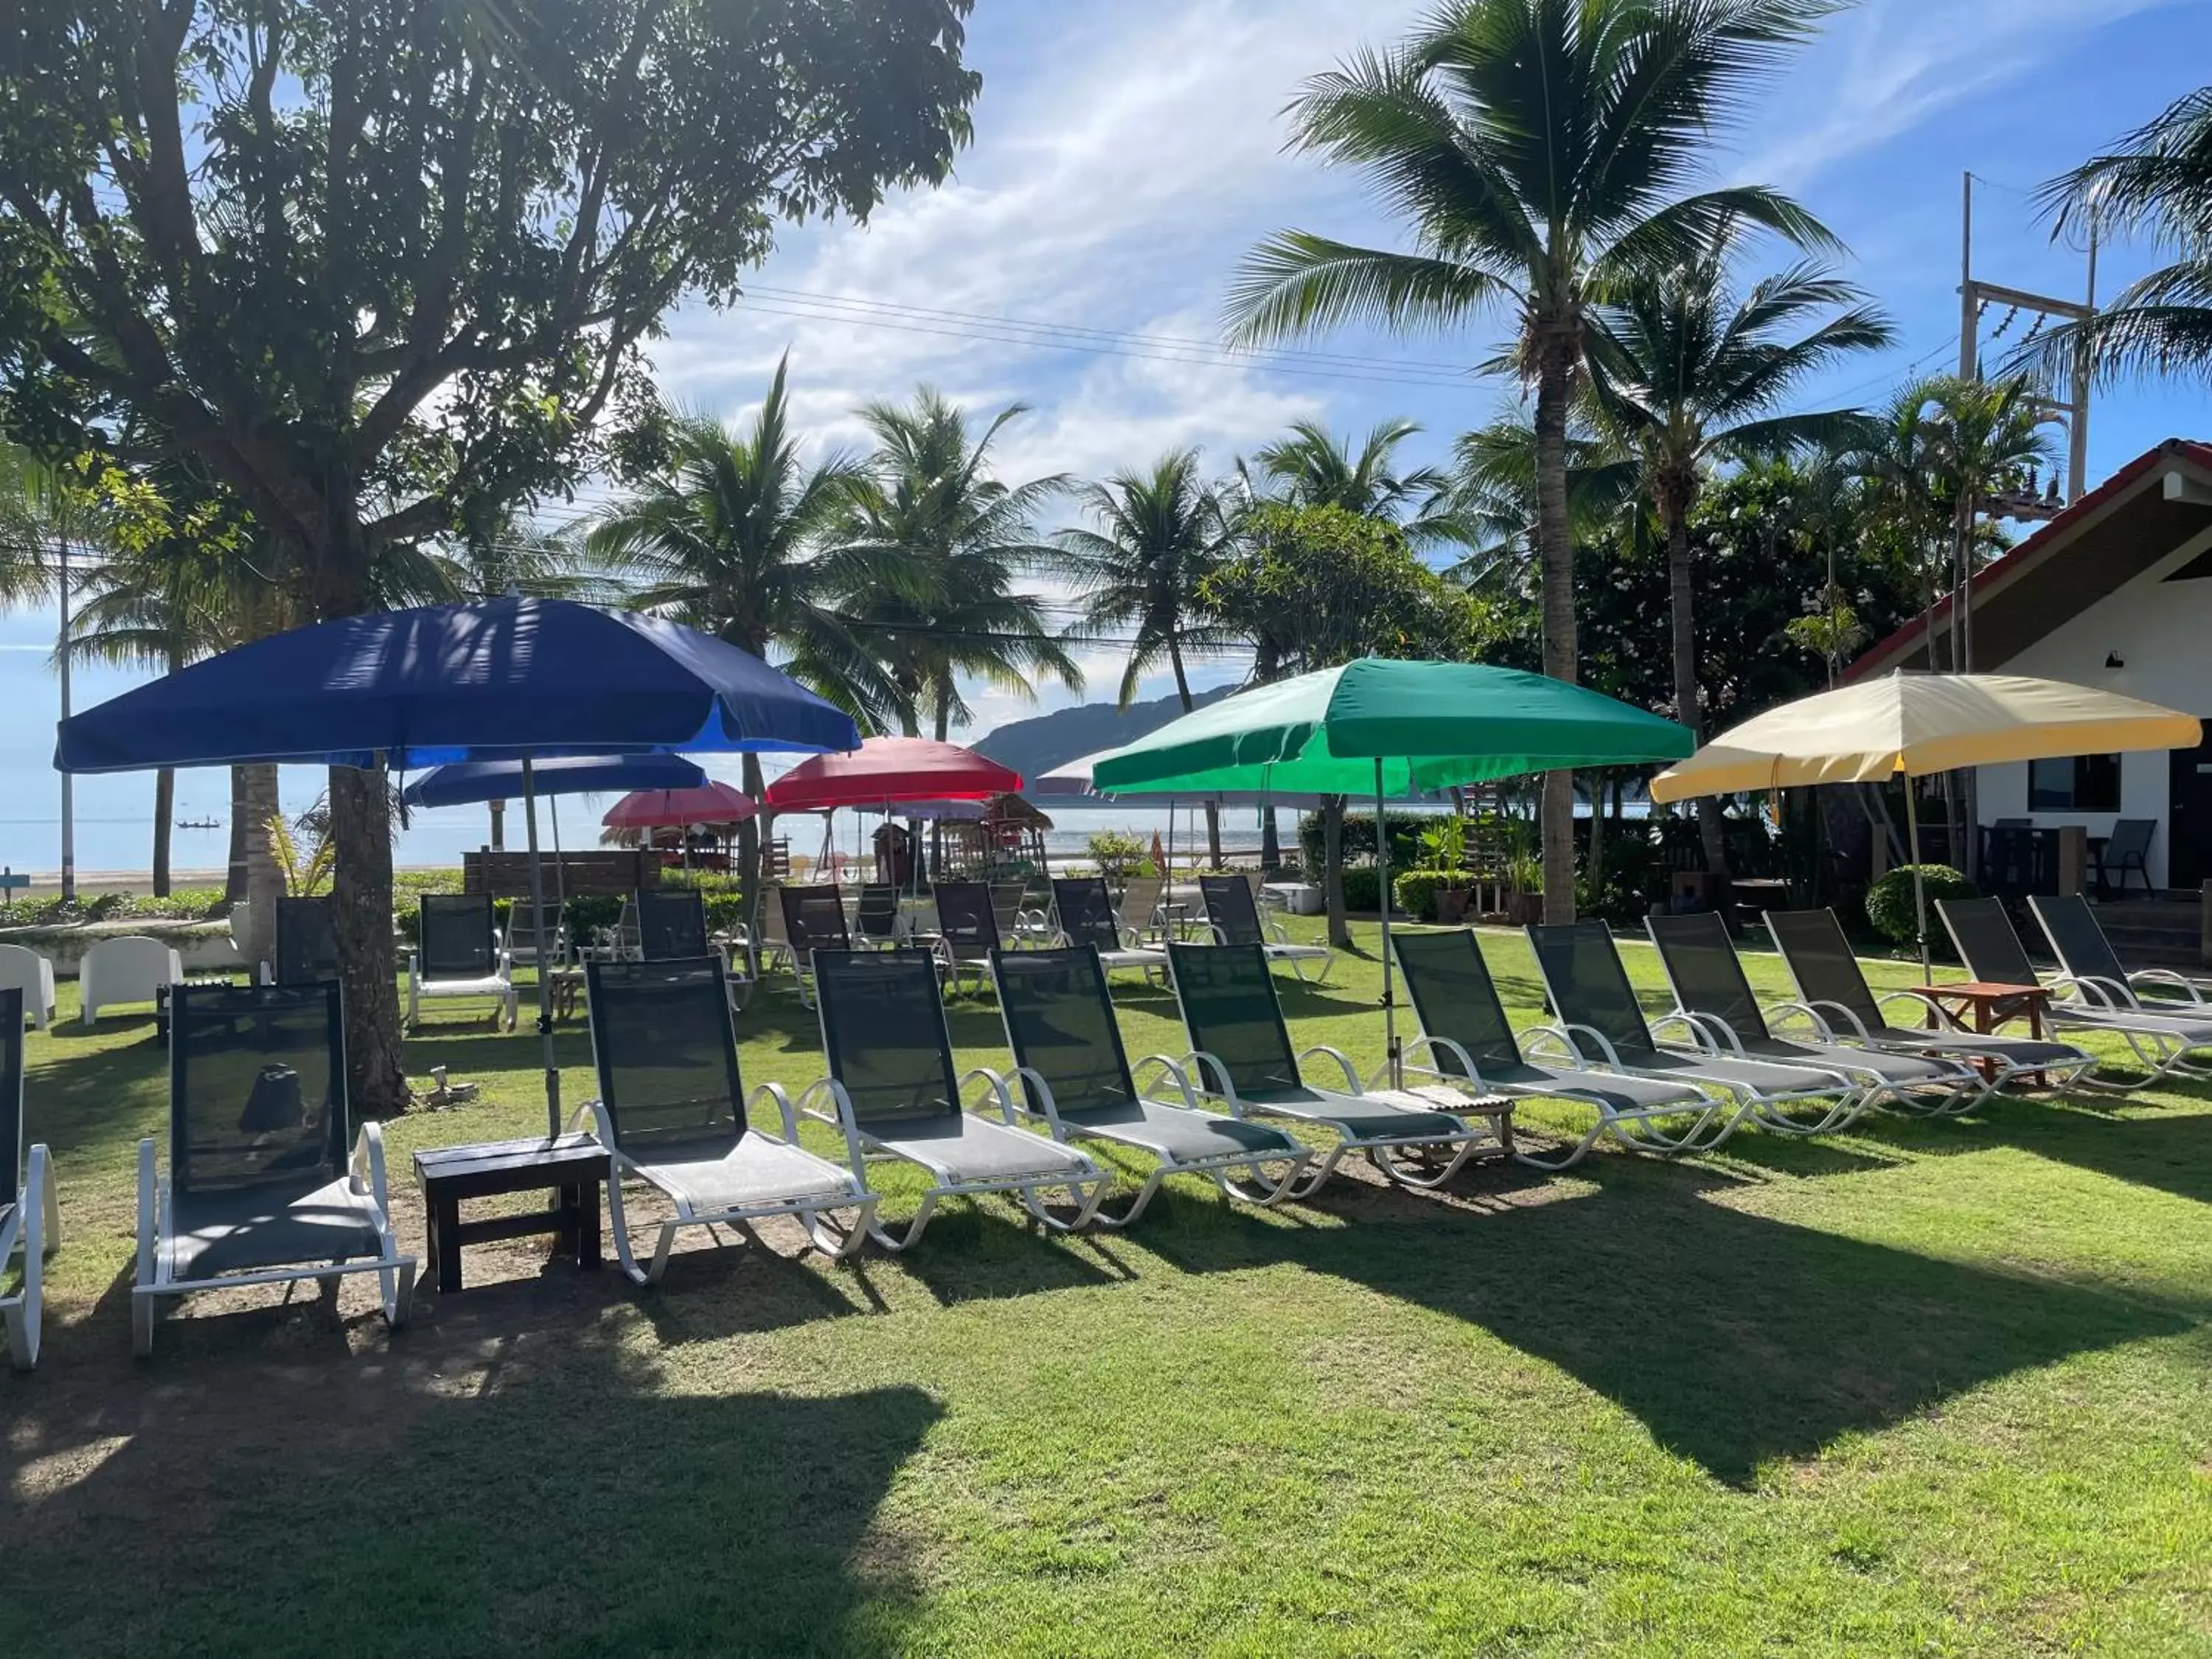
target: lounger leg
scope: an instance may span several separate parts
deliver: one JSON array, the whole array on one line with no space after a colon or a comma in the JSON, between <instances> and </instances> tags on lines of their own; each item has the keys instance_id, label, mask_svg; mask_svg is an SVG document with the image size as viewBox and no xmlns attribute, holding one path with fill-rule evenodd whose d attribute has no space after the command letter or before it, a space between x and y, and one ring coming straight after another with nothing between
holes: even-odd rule
<instances>
[{"instance_id":1,"label":"lounger leg","mask_svg":"<svg viewBox=\"0 0 2212 1659\"><path fill-rule=\"evenodd\" d=\"M1095 1217L1097 1224L1105 1228L1117 1230L1127 1227L1140 1216L1170 1170L1170 1166L1164 1163L1155 1165L1125 1211L1117 1216L1100 1209Z\"/></svg>"},{"instance_id":2,"label":"lounger leg","mask_svg":"<svg viewBox=\"0 0 2212 1659\"><path fill-rule=\"evenodd\" d=\"M159 1245L157 1229L159 1196L155 1160L155 1141L148 1137L140 1142L137 1201L137 1267L131 1302L134 1354L142 1359L151 1355L155 1317L155 1294Z\"/></svg>"},{"instance_id":3,"label":"lounger leg","mask_svg":"<svg viewBox=\"0 0 2212 1659\"><path fill-rule=\"evenodd\" d=\"M1516 1161L1528 1167L1548 1173L1563 1171L1579 1163L1587 1154L1597 1139L1607 1133L1610 1126L1607 1119L1601 1114L1598 1120L1579 1140L1574 1143L1564 1157L1538 1155L1516 1146L1511 1155Z\"/></svg>"},{"instance_id":4,"label":"lounger leg","mask_svg":"<svg viewBox=\"0 0 2212 1659\"><path fill-rule=\"evenodd\" d=\"M1266 1178L1262 1162L1257 1160L1243 1167L1249 1170L1249 1181L1232 1180L1224 1170L1216 1170L1213 1176L1220 1188L1231 1197L1261 1206L1271 1206L1292 1195L1296 1182L1310 1162L1310 1152L1303 1152L1296 1158L1285 1160L1282 1176L1270 1184Z\"/></svg>"},{"instance_id":5,"label":"lounger leg","mask_svg":"<svg viewBox=\"0 0 2212 1659\"><path fill-rule=\"evenodd\" d=\"M802 1211L802 1218L817 1248L836 1261L847 1261L855 1256L872 1230L875 1213L879 1198L872 1193L856 1204L854 1221L849 1229L840 1232L824 1218L829 1212Z\"/></svg>"},{"instance_id":6,"label":"lounger leg","mask_svg":"<svg viewBox=\"0 0 2212 1659\"><path fill-rule=\"evenodd\" d=\"M384 1315L391 1329L404 1328L411 1314L412 1297L417 1276L416 1266L411 1261L401 1261L380 1269L379 1275Z\"/></svg>"},{"instance_id":7,"label":"lounger leg","mask_svg":"<svg viewBox=\"0 0 2212 1659\"><path fill-rule=\"evenodd\" d=\"M889 1225L881 1222L872 1212L866 1222L867 1235L884 1249L894 1253L902 1252L918 1242L927 1227L940 1194L933 1189L924 1195L915 1216L902 1233L894 1233Z\"/></svg>"},{"instance_id":8,"label":"lounger leg","mask_svg":"<svg viewBox=\"0 0 2212 1659\"><path fill-rule=\"evenodd\" d=\"M1109 1171L1089 1180L1053 1181L1019 1188L1023 1206L1048 1230L1054 1232L1079 1232L1094 1219L1100 1202L1114 1177ZM1076 1212L1072 1219L1063 1220L1051 1213L1038 1194L1041 1187L1065 1186ZM1150 1186L1157 1184L1157 1173L1144 1195L1148 1198Z\"/></svg>"},{"instance_id":9,"label":"lounger leg","mask_svg":"<svg viewBox=\"0 0 2212 1659\"><path fill-rule=\"evenodd\" d=\"M1349 1147L1340 1139L1313 1168L1309 1176L1291 1186L1288 1195L1293 1200L1303 1200L1316 1191L1329 1178Z\"/></svg>"},{"instance_id":10,"label":"lounger leg","mask_svg":"<svg viewBox=\"0 0 2212 1659\"><path fill-rule=\"evenodd\" d=\"M1376 1146L1366 1149L1370 1163L1392 1182L1416 1189L1432 1190L1441 1187L1455 1175L1476 1150L1476 1138L1471 1135L1457 1142L1457 1150L1440 1172L1431 1175L1414 1173L1394 1155L1396 1149ZM1453 1145L1447 1141L1425 1144L1440 1146Z\"/></svg>"}]
</instances>

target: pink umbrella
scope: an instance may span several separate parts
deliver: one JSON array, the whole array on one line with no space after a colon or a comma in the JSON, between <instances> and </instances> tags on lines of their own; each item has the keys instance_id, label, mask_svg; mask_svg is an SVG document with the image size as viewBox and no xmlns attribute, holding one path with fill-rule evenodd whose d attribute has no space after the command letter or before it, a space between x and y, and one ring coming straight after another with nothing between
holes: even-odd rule
<instances>
[{"instance_id":1,"label":"pink umbrella","mask_svg":"<svg viewBox=\"0 0 2212 1659\"><path fill-rule=\"evenodd\" d=\"M814 811L922 800L979 800L1023 787L1020 775L958 745L920 738L874 738L849 753L814 756L797 765L767 788L764 803L772 811Z\"/></svg>"},{"instance_id":2,"label":"pink umbrella","mask_svg":"<svg viewBox=\"0 0 2212 1659\"><path fill-rule=\"evenodd\" d=\"M638 830L736 823L752 818L759 810L753 799L724 782L710 781L705 787L686 789L635 791L622 798L603 816L602 823L608 828Z\"/></svg>"}]
</instances>

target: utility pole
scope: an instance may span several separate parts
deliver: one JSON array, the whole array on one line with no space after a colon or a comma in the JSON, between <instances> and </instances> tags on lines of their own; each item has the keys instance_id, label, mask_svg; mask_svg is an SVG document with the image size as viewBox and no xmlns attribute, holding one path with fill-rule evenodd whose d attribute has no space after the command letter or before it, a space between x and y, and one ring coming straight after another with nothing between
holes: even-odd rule
<instances>
[{"instance_id":1,"label":"utility pole","mask_svg":"<svg viewBox=\"0 0 2212 1659\"><path fill-rule=\"evenodd\" d=\"M58 647L60 719L66 721L71 715L70 667L70 544L67 533L58 537L59 629ZM76 896L74 840L72 775L65 771L61 773L61 898L66 904Z\"/></svg>"}]
</instances>

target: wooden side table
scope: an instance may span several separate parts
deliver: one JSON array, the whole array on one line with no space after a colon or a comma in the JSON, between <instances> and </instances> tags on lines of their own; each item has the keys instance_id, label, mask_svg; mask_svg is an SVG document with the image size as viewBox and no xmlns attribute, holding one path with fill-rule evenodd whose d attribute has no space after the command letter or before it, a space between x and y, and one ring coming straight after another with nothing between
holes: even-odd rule
<instances>
[{"instance_id":1,"label":"wooden side table","mask_svg":"<svg viewBox=\"0 0 2212 1659\"><path fill-rule=\"evenodd\" d=\"M2004 1024L2015 1018L2026 1018L2031 1038L2043 1039L2051 991L2045 986L1974 981L1913 987L1911 992L1931 1004L1927 1023L1938 1029L1945 1020L1954 1029L1978 1035L1994 1035ZM1994 1061L1978 1061L1985 1076L1995 1075ZM2033 1080L2037 1086L2047 1086L2047 1073L2036 1073Z\"/></svg>"},{"instance_id":2,"label":"wooden side table","mask_svg":"<svg viewBox=\"0 0 2212 1659\"><path fill-rule=\"evenodd\" d=\"M595 1139L578 1133L549 1141L542 1138L432 1149L415 1152L414 1161L427 1217L428 1248L441 1293L464 1289L461 1251L467 1243L553 1233L582 1270L601 1266L600 1188L609 1176L609 1156ZM547 1191L557 1196L550 1207L464 1223L459 1218L459 1205L464 1199L530 1191Z\"/></svg>"}]
</instances>

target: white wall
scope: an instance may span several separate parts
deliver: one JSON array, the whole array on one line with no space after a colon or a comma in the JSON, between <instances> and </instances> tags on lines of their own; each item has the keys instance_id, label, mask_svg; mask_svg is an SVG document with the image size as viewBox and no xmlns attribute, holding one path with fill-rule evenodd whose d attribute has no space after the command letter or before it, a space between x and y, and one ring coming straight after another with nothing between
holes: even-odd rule
<instances>
[{"instance_id":1,"label":"white wall","mask_svg":"<svg viewBox=\"0 0 2212 1659\"><path fill-rule=\"evenodd\" d=\"M2059 679L2153 702L2212 720L2212 578L2167 584L2163 578L2212 547L2212 530L2183 544L2141 576L2059 625L2033 646L2005 662L1978 664L1982 670ZM1985 826L2000 817L2028 817L2039 828L2084 823L2092 836L2107 835L2117 817L2154 818L2160 825L2148 861L2154 884L2166 884L2171 787L2169 750L2123 755L2120 809L2115 813L2029 813L2027 804L2028 768L2023 762L1978 769L1978 817ZM2118 670L2106 665L2114 653L2125 665Z\"/></svg>"}]
</instances>

